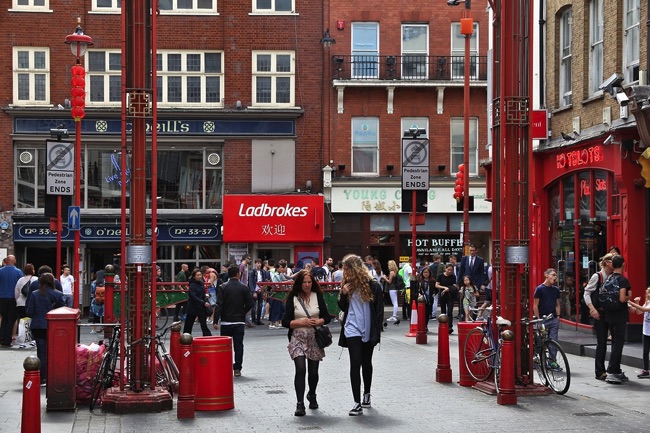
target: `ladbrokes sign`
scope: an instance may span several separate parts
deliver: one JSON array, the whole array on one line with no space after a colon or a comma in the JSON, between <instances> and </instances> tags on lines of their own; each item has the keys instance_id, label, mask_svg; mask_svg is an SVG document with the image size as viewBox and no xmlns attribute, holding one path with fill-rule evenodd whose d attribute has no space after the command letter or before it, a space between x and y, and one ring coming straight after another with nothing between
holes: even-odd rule
<instances>
[{"instance_id":1,"label":"ladbrokes sign","mask_svg":"<svg viewBox=\"0 0 650 433\"><path fill-rule=\"evenodd\" d=\"M283 242L313 242L322 243L324 234L323 223L324 202L322 196L309 195L225 195L223 210L223 241L228 243L235 242L255 242L259 243L270 242L278 243Z\"/></svg>"}]
</instances>

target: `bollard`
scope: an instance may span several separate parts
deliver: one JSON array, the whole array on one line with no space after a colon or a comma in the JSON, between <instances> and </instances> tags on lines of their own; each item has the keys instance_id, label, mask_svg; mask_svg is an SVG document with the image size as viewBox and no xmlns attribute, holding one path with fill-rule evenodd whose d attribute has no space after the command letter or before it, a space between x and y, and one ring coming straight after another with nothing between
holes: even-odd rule
<instances>
[{"instance_id":1,"label":"bollard","mask_svg":"<svg viewBox=\"0 0 650 433\"><path fill-rule=\"evenodd\" d=\"M115 269L113 265L110 264L105 266L105 287L104 310L104 314L103 323L115 323L117 320L114 314ZM104 338L108 339L112 338L113 327L103 327Z\"/></svg>"},{"instance_id":2,"label":"bollard","mask_svg":"<svg viewBox=\"0 0 650 433\"><path fill-rule=\"evenodd\" d=\"M195 413L194 388L195 388L193 374L193 365L192 346L193 338L191 334L185 333L180 338L180 344L179 387L177 403L177 419L195 418Z\"/></svg>"},{"instance_id":3,"label":"bollard","mask_svg":"<svg viewBox=\"0 0 650 433\"><path fill-rule=\"evenodd\" d=\"M515 390L514 363L514 332L507 330L502 333L503 342L501 349L501 365L499 387L499 391L497 395L497 403L501 405L510 405L517 404L517 396Z\"/></svg>"},{"instance_id":4,"label":"bollard","mask_svg":"<svg viewBox=\"0 0 650 433\"><path fill-rule=\"evenodd\" d=\"M418 316L417 305L415 299L412 300L411 314L411 318L409 332L404 336L409 337L415 337L417 336L418 322Z\"/></svg>"},{"instance_id":5,"label":"bollard","mask_svg":"<svg viewBox=\"0 0 650 433\"><path fill-rule=\"evenodd\" d=\"M170 343L170 355L174 361L177 366L181 366L181 358L180 360L181 354L180 342L181 332L181 323L179 322L172 326L171 330Z\"/></svg>"},{"instance_id":6,"label":"bollard","mask_svg":"<svg viewBox=\"0 0 650 433\"><path fill-rule=\"evenodd\" d=\"M35 356L29 356L24 360L23 365L25 371L24 375L22 408L21 429L22 433L41 433L41 412L40 373L41 361Z\"/></svg>"},{"instance_id":7,"label":"bollard","mask_svg":"<svg viewBox=\"0 0 650 433\"><path fill-rule=\"evenodd\" d=\"M449 329L448 322L448 317L445 313L438 316L439 327L438 330L438 364L436 370L436 382L441 383L452 383L452 372L450 364L449 336L448 329Z\"/></svg>"},{"instance_id":8,"label":"bollard","mask_svg":"<svg viewBox=\"0 0 650 433\"><path fill-rule=\"evenodd\" d=\"M418 318L416 338L416 344L427 344L427 333L428 317L426 317L426 306L425 297L421 294L418 299L418 307L417 305L418 313Z\"/></svg>"}]
</instances>

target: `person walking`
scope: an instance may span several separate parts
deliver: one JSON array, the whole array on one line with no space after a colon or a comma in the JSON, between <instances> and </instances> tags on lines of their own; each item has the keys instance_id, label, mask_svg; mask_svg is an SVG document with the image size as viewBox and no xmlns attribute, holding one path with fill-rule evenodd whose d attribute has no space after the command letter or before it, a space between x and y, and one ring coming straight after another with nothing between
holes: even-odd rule
<instances>
[{"instance_id":1,"label":"person walking","mask_svg":"<svg viewBox=\"0 0 650 433\"><path fill-rule=\"evenodd\" d=\"M436 281L432 274L430 266L427 266L422 268L417 280L419 288L417 292L425 297L425 317L421 318L418 317L418 320L424 320L426 325L426 330L428 333L428 323L432 314L432 305L431 300L434 298L438 291L436 288Z\"/></svg>"},{"instance_id":2,"label":"person walking","mask_svg":"<svg viewBox=\"0 0 650 433\"><path fill-rule=\"evenodd\" d=\"M589 311L589 315L594 319L593 325L593 329L596 335L597 344L594 358L595 364L595 378L598 380L605 380L607 376L605 362L607 349L608 327L604 317L604 312L600 304L598 297L598 292L613 270L612 265L613 254L608 253L601 258L599 265L601 269L593 274L584 290L583 299Z\"/></svg>"},{"instance_id":3,"label":"person walking","mask_svg":"<svg viewBox=\"0 0 650 433\"><path fill-rule=\"evenodd\" d=\"M66 306L72 308L73 304L73 298L75 293L74 288L75 279L71 274L71 270L69 266L63 265L62 273L59 279L60 283L61 283L64 300Z\"/></svg>"},{"instance_id":4,"label":"person walking","mask_svg":"<svg viewBox=\"0 0 650 433\"><path fill-rule=\"evenodd\" d=\"M398 266L394 260L388 260L388 268L389 272L388 275L385 275L381 278L384 280L387 290L389 294L393 309L392 314L387 320L389 322L395 322L396 325L400 323L398 307L398 291L396 283L397 276L398 270Z\"/></svg>"},{"instance_id":5,"label":"person walking","mask_svg":"<svg viewBox=\"0 0 650 433\"><path fill-rule=\"evenodd\" d=\"M16 284L15 289L15 296L17 308L17 320L26 317L26 296L22 292L23 287L27 284L30 284L35 281L38 281L38 277L34 276L35 272L34 266L30 263L28 263L23 267L23 272L24 276L19 279ZM29 286L27 286L29 291Z\"/></svg>"},{"instance_id":6,"label":"person walking","mask_svg":"<svg viewBox=\"0 0 650 433\"><path fill-rule=\"evenodd\" d=\"M348 348L350 360L350 378L354 404L349 412L350 416L363 415L363 407L369 408L371 404L370 395L373 372L372 359L374 348L380 341L383 318L383 296L381 286L369 276L368 269L359 256L351 254L343 258L343 270L344 274L338 302L339 307L344 313L339 341L339 346ZM363 374L363 400L361 400L361 370Z\"/></svg>"},{"instance_id":7,"label":"person walking","mask_svg":"<svg viewBox=\"0 0 650 433\"><path fill-rule=\"evenodd\" d=\"M438 278L436 282L436 287L439 291L439 301L441 308L441 313L447 315L449 328L448 329L449 334L453 334L453 308L455 300L458 298L458 291L457 280L454 274L454 265L450 263L446 265L445 270Z\"/></svg>"},{"instance_id":8,"label":"person walking","mask_svg":"<svg viewBox=\"0 0 650 433\"><path fill-rule=\"evenodd\" d=\"M0 270L0 315L2 319L0 326L0 346L8 348L12 347L12 335L17 315L15 292L15 287L17 282L23 275L21 271L15 266L16 262L15 256L9 254L5 259L5 265Z\"/></svg>"},{"instance_id":9,"label":"person walking","mask_svg":"<svg viewBox=\"0 0 650 433\"><path fill-rule=\"evenodd\" d=\"M46 316L49 311L63 306L65 302L62 293L55 290L54 277L51 273L45 273L40 276L38 281L39 285L39 289L35 291L29 296L26 306L26 315L31 318L30 328L37 347L37 356L41 362L40 373L40 382L41 386L45 386L47 382L47 320Z\"/></svg>"},{"instance_id":10,"label":"person walking","mask_svg":"<svg viewBox=\"0 0 650 433\"><path fill-rule=\"evenodd\" d=\"M176 303L174 311L174 322L179 321L183 314L183 309L186 309L187 301L185 300L180 302ZM181 269L175 278L175 282L188 282L187 274L189 267L186 263L181 265ZM183 289L183 286L178 286L178 289Z\"/></svg>"},{"instance_id":11,"label":"person walking","mask_svg":"<svg viewBox=\"0 0 650 433\"><path fill-rule=\"evenodd\" d=\"M210 308L210 304L206 296L203 273L200 269L194 269L189 285L187 309L183 333L192 333L192 329L195 321L198 317L203 336L210 336L212 335L207 325L207 320L208 312Z\"/></svg>"},{"instance_id":12,"label":"person walking","mask_svg":"<svg viewBox=\"0 0 650 433\"><path fill-rule=\"evenodd\" d=\"M322 291L315 276L308 271L303 270L298 273L287 299L285 313L282 320L282 326L289 328L288 335L289 341L288 350L295 366L295 372L294 383L297 401L295 416L305 416L304 398L305 394L305 375L307 374L309 389L307 395L310 409L317 409L316 390L319 379L319 364L325 356L325 349L318 347L315 336L315 328L326 324L331 320Z\"/></svg>"},{"instance_id":13,"label":"person walking","mask_svg":"<svg viewBox=\"0 0 650 433\"><path fill-rule=\"evenodd\" d=\"M469 275L463 276L463 284L461 289L462 297L462 304L464 312L465 320L463 321L469 322L474 321L475 315L471 313L470 309L476 308L479 291L472 281Z\"/></svg>"},{"instance_id":14,"label":"person walking","mask_svg":"<svg viewBox=\"0 0 650 433\"><path fill-rule=\"evenodd\" d=\"M220 329L220 336L230 336L233 340L234 360L233 369L235 377L240 377L243 361L245 325L246 315L251 309L253 305L253 299L248 287L244 284L240 282L240 271L238 265L232 265L228 270L229 281L221 287L217 295L217 306L221 320Z\"/></svg>"},{"instance_id":15,"label":"person walking","mask_svg":"<svg viewBox=\"0 0 650 433\"><path fill-rule=\"evenodd\" d=\"M625 262L623 256L615 254L612 258L612 263L613 271L605 285L617 284L619 289L619 304L617 308L605 310L605 319L611 335L611 347L607 373L606 382L616 384L620 384L628 380L627 376L621 370L621 362L627 327L627 323L629 320L628 302L630 297L631 285L628 279L622 275Z\"/></svg>"},{"instance_id":16,"label":"person walking","mask_svg":"<svg viewBox=\"0 0 650 433\"><path fill-rule=\"evenodd\" d=\"M645 301L643 305L640 305L641 298L637 297L632 301L628 301L628 305L634 308L638 314L644 314L642 336L643 347L642 352L643 370L636 377L640 379L646 379L650 378L650 302L650 287L647 287L645 294Z\"/></svg>"},{"instance_id":17,"label":"person walking","mask_svg":"<svg viewBox=\"0 0 650 433\"><path fill-rule=\"evenodd\" d=\"M544 323L551 339L557 341L558 337L559 323L559 318L561 311L561 307L560 300L561 296L559 287L554 284L557 282L557 273L555 269L549 268L544 273L545 278L544 282L535 289L533 297L534 297L533 312L534 316L538 318L551 314L552 318L548 320ZM550 351L551 359L547 361L549 368L554 369L559 367L555 359L555 348L552 346Z\"/></svg>"},{"instance_id":18,"label":"person walking","mask_svg":"<svg viewBox=\"0 0 650 433\"><path fill-rule=\"evenodd\" d=\"M460 263L458 271L457 285L462 289L464 276L468 275L476 287L481 287L485 285L484 276L485 278L484 259L477 255L477 247L473 244L469 244L469 255L462 257ZM462 303L464 298L463 298L462 293L459 304L459 320L465 320L465 315Z\"/></svg>"}]
</instances>

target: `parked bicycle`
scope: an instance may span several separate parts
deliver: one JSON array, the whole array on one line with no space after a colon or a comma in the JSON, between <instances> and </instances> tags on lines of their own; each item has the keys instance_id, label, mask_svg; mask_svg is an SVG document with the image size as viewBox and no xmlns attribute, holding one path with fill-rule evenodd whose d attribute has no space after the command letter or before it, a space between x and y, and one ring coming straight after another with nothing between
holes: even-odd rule
<instances>
[{"instance_id":1,"label":"parked bicycle","mask_svg":"<svg viewBox=\"0 0 650 433\"><path fill-rule=\"evenodd\" d=\"M119 358L119 352L121 329L119 325L115 325L113 329L112 335L108 343L103 343L107 346L105 351L99 368L92 382L92 386L91 397L89 407L90 411L92 411L103 395L106 389L112 387L115 379L115 373L117 362Z\"/></svg>"},{"instance_id":2,"label":"parked bicycle","mask_svg":"<svg viewBox=\"0 0 650 433\"><path fill-rule=\"evenodd\" d=\"M467 370L473 379L479 382L486 381L492 374L497 392L499 391L499 386L501 363L502 332L507 327L511 325L510 321L499 316L496 321L498 331L496 339L489 320L474 322L479 325L474 329L470 330L466 337L463 348L464 359Z\"/></svg>"},{"instance_id":3,"label":"parked bicycle","mask_svg":"<svg viewBox=\"0 0 650 433\"><path fill-rule=\"evenodd\" d=\"M140 344L145 344L145 353L149 353L150 344L151 340L155 340L155 359L156 385L165 388L173 398L174 392L178 392L179 380L179 372L178 368L170 354L167 350L164 343L164 338L169 330L175 325L181 322L174 322L153 337L143 337L131 343L131 347Z\"/></svg>"},{"instance_id":4,"label":"parked bicycle","mask_svg":"<svg viewBox=\"0 0 650 433\"><path fill-rule=\"evenodd\" d=\"M522 319L522 323L526 325L533 325L533 368L537 381L543 385L549 387L556 393L562 395L566 393L570 386L570 369L567 357L559 343L551 339L549 334L544 324L548 320L553 318L552 313L539 319L535 318L531 320L526 318Z\"/></svg>"}]
</instances>

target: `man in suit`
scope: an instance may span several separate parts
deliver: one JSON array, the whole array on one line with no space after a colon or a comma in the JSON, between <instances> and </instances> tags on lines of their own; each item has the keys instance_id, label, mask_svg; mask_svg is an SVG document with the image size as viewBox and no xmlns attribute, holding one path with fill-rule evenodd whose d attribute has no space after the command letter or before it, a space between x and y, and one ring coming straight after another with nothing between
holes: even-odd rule
<instances>
[{"instance_id":1,"label":"man in suit","mask_svg":"<svg viewBox=\"0 0 650 433\"><path fill-rule=\"evenodd\" d=\"M271 282L271 275L269 271L265 270L262 266L262 260L258 258L255 261L255 268L248 274L248 286L251 293L254 305L251 311L251 320L254 325L263 325L261 319L264 301L263 296L263 287L256 284L259 282Z\"/></svg>"},{"instance_id":2,"label":"man in suit","mask_svg":"<svg viewBox=\"0 0 650 433\"><path fill-rule=\"evenodd\" d=\"M485 278L484 259L477 255L477 247L473 244L469 244L469 255L462 257L457 278L458 286L462 288L464 275L468 275L475 286L480 289L485 285ZM460 308L460 315L465 316L462 308ZM460 319L464 321L464 318Z\"/></svg>"}]
</instances>

